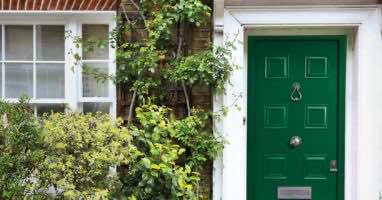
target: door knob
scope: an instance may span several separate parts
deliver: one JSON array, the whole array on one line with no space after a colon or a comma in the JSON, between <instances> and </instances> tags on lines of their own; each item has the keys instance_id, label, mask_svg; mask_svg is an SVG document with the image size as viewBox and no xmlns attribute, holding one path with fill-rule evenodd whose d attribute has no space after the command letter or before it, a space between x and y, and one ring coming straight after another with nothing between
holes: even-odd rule
<instances>
[{"instance_id":1,"label":"door knob","mask_svg":"<svg viewBox=\"0 0 382 200\"><path fill-rule=\"evenodd\" d=\"M289 144L292 148L296 148L301 145L302 145L302 138L298 136L294 136L292 137L291 138Z\"/></svg>"}]
</instances>

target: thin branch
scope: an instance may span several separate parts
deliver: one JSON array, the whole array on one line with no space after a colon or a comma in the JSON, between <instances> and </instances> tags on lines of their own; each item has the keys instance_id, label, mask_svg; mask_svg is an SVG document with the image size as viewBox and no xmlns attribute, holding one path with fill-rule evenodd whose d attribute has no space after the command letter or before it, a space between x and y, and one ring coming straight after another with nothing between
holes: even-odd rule
<instances>
[{"instance_id":1,"label":"thin branch","mask_svg":"<svg viewBox=\"0 0 382 200\"><path fill-rule=\"evenodd\" d=\"M176 57L179 58L182 56L183 51L184 31L185 33L185 24L184 22L180 22L178 26L178 45L177 50ZM185 81L182 81L182 87L184 94L187 108L187 112L188 116L191 116L191 110L190 101L190 97L189 97L187 88L185 84Z\"/></svg>"},{"instance_id":2,"label":"thin branch","mask_svg":"<svg viewBox=\"0 0 382 200\"><path fill-rule=\"evenodd\" d=\"M127 14L127 9L126 9L124 4L121 4L121 7L123 11L123 15L124 15L129 24L131 24L131 22Z\"/></svg>"},{"instance_id":3,"label":"thin branch","mask_svg":"<svg viewBox=\"0 0 382 200\"><path fill-rule=\"evenodd\" d=\"M146 18L142 12L141 8L139 6L134 0L130 0L130 1L137 10L139 13L141 17L145 22L146 20Z\"/></svg>"},{"instance_id":4,"label":"thin branch","mask_svg":"<svg viewBox=\"0 0 382 200\"><path fill-rule=\"evenodd\" d=\"M135 103L137 94L137 90L135 89L133 93L133 94L130 104L128 118L128 125L130 125L132 121L133 116L134 108Z\"/></svg>"},{"instance_id":5,"label":"thin branch","mask_svg":"<svg viewBox=\"0 0 382 200\"><path fill-rule=\"evenodd\" d=\"M128 117L128 125L130 125L133 119L133 118L135 103L137 96L137 90L135 89L133 93L133 95L130 103ZM130 0L130 1L134 6L137 10L137 11L140 15L144 21L146 21L146 17L142 14L140 7L136 4L134 0ZM128 15L127 12L128 12L124 4L122 4L122 8L124 13L124 15L130 26L132 26L131 20L130 20Z\"/></svg>"},{"instance_id":6,"label":"thin branch","mask_svg":"<svg viewBox=\"0 0 382 200\"><path fill-rule=\"evenodd\" d=\"M225 107L228 108L234 107L239 100L240 99L244 96L243 95L241 92L238 96L234 95L234 94L232 95L236 96L236 97L232 103L228 106ZM213 113L218 113L216 114L222 113L224 112L224 108L221 108L221 109Z\"/></svg>"},{"instance_id":7,"label":"thin branch","mask_svg":"<svg viewBox=\"0 0 382 200\"><path fill-rule=\"evenodd\" d=\"M184 81L182 81L182 86L185 97L186 104L187 108L187 112L188 116L191 116L191 109L190 104L189 97L186 86Z\"/></svg>"},{"instance_id":8,"label":"thin branch","mask_svg":"<svg viewBox=\"0 0 382 200\"><path fill-rule=\"evenodd\" d=\"M183 46L184 34L184 25L182 22L180 26L179 25L178 38L178 44L176 56L177 58L181 57L183 51L182 50Z\"/></svg>"}]
</instances>

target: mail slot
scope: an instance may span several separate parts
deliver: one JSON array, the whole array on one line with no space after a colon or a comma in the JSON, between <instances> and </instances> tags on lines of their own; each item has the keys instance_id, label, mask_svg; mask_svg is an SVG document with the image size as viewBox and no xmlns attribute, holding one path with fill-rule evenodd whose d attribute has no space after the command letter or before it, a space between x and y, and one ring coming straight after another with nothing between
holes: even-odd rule
<instances>
[{"instance_id":1,"label":"mail slot","mask_svg":"<svg viewBox=\"0 0 382 200\"><path fill-rule=\"evenodd\" d=\"M288 199L288 200L292 199L297 200L311 200L312 198L312 188L310 187L278 187L278 199L280 200L284 200Z\"/></svg>"}]
</instances>

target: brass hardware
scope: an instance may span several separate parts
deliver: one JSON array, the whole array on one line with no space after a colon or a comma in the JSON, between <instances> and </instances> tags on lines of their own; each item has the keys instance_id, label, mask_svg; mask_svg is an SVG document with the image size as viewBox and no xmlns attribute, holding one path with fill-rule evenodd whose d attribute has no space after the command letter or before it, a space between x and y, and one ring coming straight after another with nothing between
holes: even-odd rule
<instances>
[{"instance_id":1,"label":"brass hardware","mask_svg":"<svg viewBox=\"0 0 382 200\"><path fill-rule=\"evenodd\" d=\"M298 82L294 82L292 86L292 91L290 95L291 100L296 102L301 100L303 97L303 96L301 92L301 84ZM297 95L297 96L295 95L296 93Z\"/></svg>"}]
</instances>

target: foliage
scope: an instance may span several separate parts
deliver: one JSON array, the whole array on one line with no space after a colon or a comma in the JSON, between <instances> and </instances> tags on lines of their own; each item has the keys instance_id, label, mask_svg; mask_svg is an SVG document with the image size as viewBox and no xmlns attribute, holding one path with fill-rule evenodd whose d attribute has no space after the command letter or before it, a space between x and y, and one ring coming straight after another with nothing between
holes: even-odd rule
<instances>
[{"instance_id":1,"label":"foliage","mask_svg":"<svg viewBox=\"0 0 382 200\"><path fill-rule=\"evenodd\" d=\"M81 63L81 57L77 54L73 54L77 65L83 68L84 73L92 75L99 81L111 79L117 84L123 84L130 90L126 91L131 98L128 113L127 126L133 138L130 143L131 148L136 148L128 163L119 168L123 185L123 191L130 200L195 199L200 199L197 189L201 177L199 173L201 169L209 160L213 160L223 148L223 141L213 135L210 127L211 117L217 117L216 113L211 115L200 110L193 111L189 94L193 86L197 84L208 87L217 92L224 92L226 83L233 69L230 60L233 43L229 42L220 48L212 46L200 52L188 53L185 49L187 42L185 34L193 27L202 25L211 15L211 9L200 0L130 0L139 15L130 16L127 11L122 19L117 20L117 27L110 35L110 43L116 50L117 73L111 76ZM182 88L188 116L176 120L170 109L159 105L167 105L166 93L169 88ZM104 46L105 42L87 41L81 38L73 37L78 47L82 46L85 51L93 51ZM133 121L133 116L137 116L137 121ZM154 103L147 106L147 102ZM226 110L225 106L222 111Z\"/></svg>"},{"instance_id":2,"label":"foliage","mask_svg":"<svg viewBox=\"0 0 382 200\"><path fill-rule=\"evenodd\" d=\"M227 42L225 47L217 47L213 49L212 47L205 50L186 57L182 57L176 60L172 63L172 67L167 70L166 73L170 80L174 82L184 82L190 86L197 84L206 85L210 86L218 91L224 91L225 85L233 68L230 62L231 52L227 47L233 48L232 42Z\"/></svg>"},{"instance_id":3,"label":"foliage","mask_svg":"<svg viewBox=\"0 0 382 200\"><path fill-rule=\"evenodd\" d=\"M1 136L0 171L2 179L0 184L2 197L9 199L120 199L158 200L199 199L201 195L197 193L200 177L199 172L207 161L213 159L223 148L223 140L215 138L209 131L207 120L209 116L195 109L191 116L181 119L176 119L168 108L151 104L140 106L137 110L137 123L129 127L123 127L120 119L115 121L105 114L55 113L44 117L40 123L33 115L26 101L16 104L0 103L1 114L8 113L1 120ZM119 168L118 174L114 169Z\"/></svg>"},{"instance_id":4,"label":"foliage","mask_svg":"<svg viewBox=\"0 0 382 200\"><path fill-rule=\"evenodd\" d=\"M146 96L151 91L149 90L155 89L158 84L153 83L159 82L160 76L156 73L158 73L158 64L160 60L164 53L163 51L157 51L154 46L146 45L125 43L120 46L117 52L116 56L118 67L117 73L114 79L117 83L128 83L132 91L138 91L139 94Z\"/></svg>"},{"instance_id":5,"label":"foliage","mask_svg":"<svg viewBox=\"0 0 382 200\"><path fill-rule=\"evenodd\" d=\"M118 67L115 75L111 77L107 74L85 65L80 62L81 58L76 54L74 57L78 64L85 68L84 72L92 75L100 81L108 79L112 79L118 84L127 84L131 92L135 92L140 99L152 98L158 95L157 90L170 83L174 85L181 83L185 83L185 90L197 83L201 83L219 91L224 91L224 85L227 81L232 70L232 66L230 62L231 52L233 46L231 42L226 43L223 47L215 47L211 46L205 50L187 56L183 51L185 43L185 32L192 26L200 26L210 15L211 9L200 0L140 0L138 4L133 2L142 17L131 19L126 15L126 21L119 19L117 22L117 27L110 35L110 42L116 49L116 62ZM98 48L104 47L104 41L86 41L82 38L74 37L74 40L77 46L82 46L85 51L92 51ZM147 37L136 38L132 36L143 26Z\"/></svg>"},{"instance_id":6,"label":"foliage","mask_svg":"<svg viewBox=\"0 0 382 200\"><path fill-rule=\"evenodd\" d=\"M198 171L204 164L206 160L214 158L223 148L223 143L215 138L208 132L203 131L206 125L204 116L197 113L184 119L178 120L171 116L171 111L167 108L154 105L144 105L136 110L139 123L131 128L132 133L134 138L133 142L140 152L136 161L130 163L125 173L123 173L122 180L124 184L124 191L131 199L148 200L157 200L198 199L200 195L195 192L200 176Z\"/></svg>"},{"instance_id":7,"label":"foliage","mask_svg":"<svg viewBox=\"0 0 382 200\"><path fill-rule=\"evenodd\" d=\"M26 99L23 97L19 103L11 104L4 102L0 102L0 114L1 118L0 123L0 198L9 199L23 199L30 185L34 181L30 178L43 155L41 148L42 141L41 136L41 127L27 103Z\"/></svg>"},{"instance_id":8,"label":"foliage","mask_svg":"<svg viewBox=\"0 0 382 200\"><path fill-rule=\"evenodd\" d=\"M213 160L223 148L223 143L221 139L214 136L208 126L210 122L210 115L200 110L191 112L191 105L189 97L189 91L195 84L204 85L222 93L233 67L230 62L231 51L233 47L232 42L220 47L212 47L200 52L189 54L184 50L186 45L185 33L194 26L199 26L207 20L210 15L211 9L200 0L142 0L138 2L130 0L140 14L138 18L126 15L123 21L118 22L117 28L112 34L117 46L117 72L113 79L119 84L125 84L133 94L129 109L128 124L134 137L133 142L141 153L137 160L124 168L122 178L124 185L124 192L132 199L149 200L194 199L199 199L200 195L197 188L201 177L199 173L208 160ZM152 104L146 105L146 101L151 101L159 105L166 105L161 98L168 88L177 87L181 84L184 95L188 116L176 120L170 109ZM135 97L139 106L135 113L137 120L134 124L131 119L134 114ZM134 37L141 27L144 27L145 37Z\"/></svg>"},{"instance_id":9,"label":"foliage","mask_svg":"<svg viewBox=\"0 0 382 200\"><path fill-rule=\"evenodd\" d=\"M188 22L193 23L199 26L205 19L205 17L210 15L210 8L201 1L199 0L141 0L141 10L145 13L150 14L148 19L146 19L146 28L148 31L149 38L152 42L157 41L163 39L168 40L171 36L171 29L173 25L179 22Z\"/></svg>"},{"instance_id":10,"label":"foliage","mask_svg":"<svg viewBox=\"0 0 382 200\"><path fill-rule=\"evenodd\" d=\"M132 139L127 128L121 126L122 124L121 120L113 121L109 115L101 114L83 114L73 113L71 114L54 114L44 119L44 129L43 134L44 146L43 146L45 157L38 167L38 171L36 175L38 180L34 188L41 192L38 194L47 198L49 195L47 189L53 186L56 199L107 199L117 192L121 186L117 173L111 171L112 167L129 164L130 160L134 159L135 155L135 150L134 146L130 144Z\"/></svg>"},{"instance_id":11,"label":"foliage","mask_svg":"<svg viewBox=\"0 0 382 200\"><path fill-rule=\"evenodd\" d=\"M184 158L187 164L194 169L201 169L208 160L212 160L217 157L219 153L223 150L224 144L224 140L213 135L208 127L207 128L209 115L199 110L194 110L192 115L181 120L174 120L173 123L174 124L173 129L174 130L173 135L181 146L187 149L187 152L189 152L188 156Z\"/></svg>"}]
</instances>

